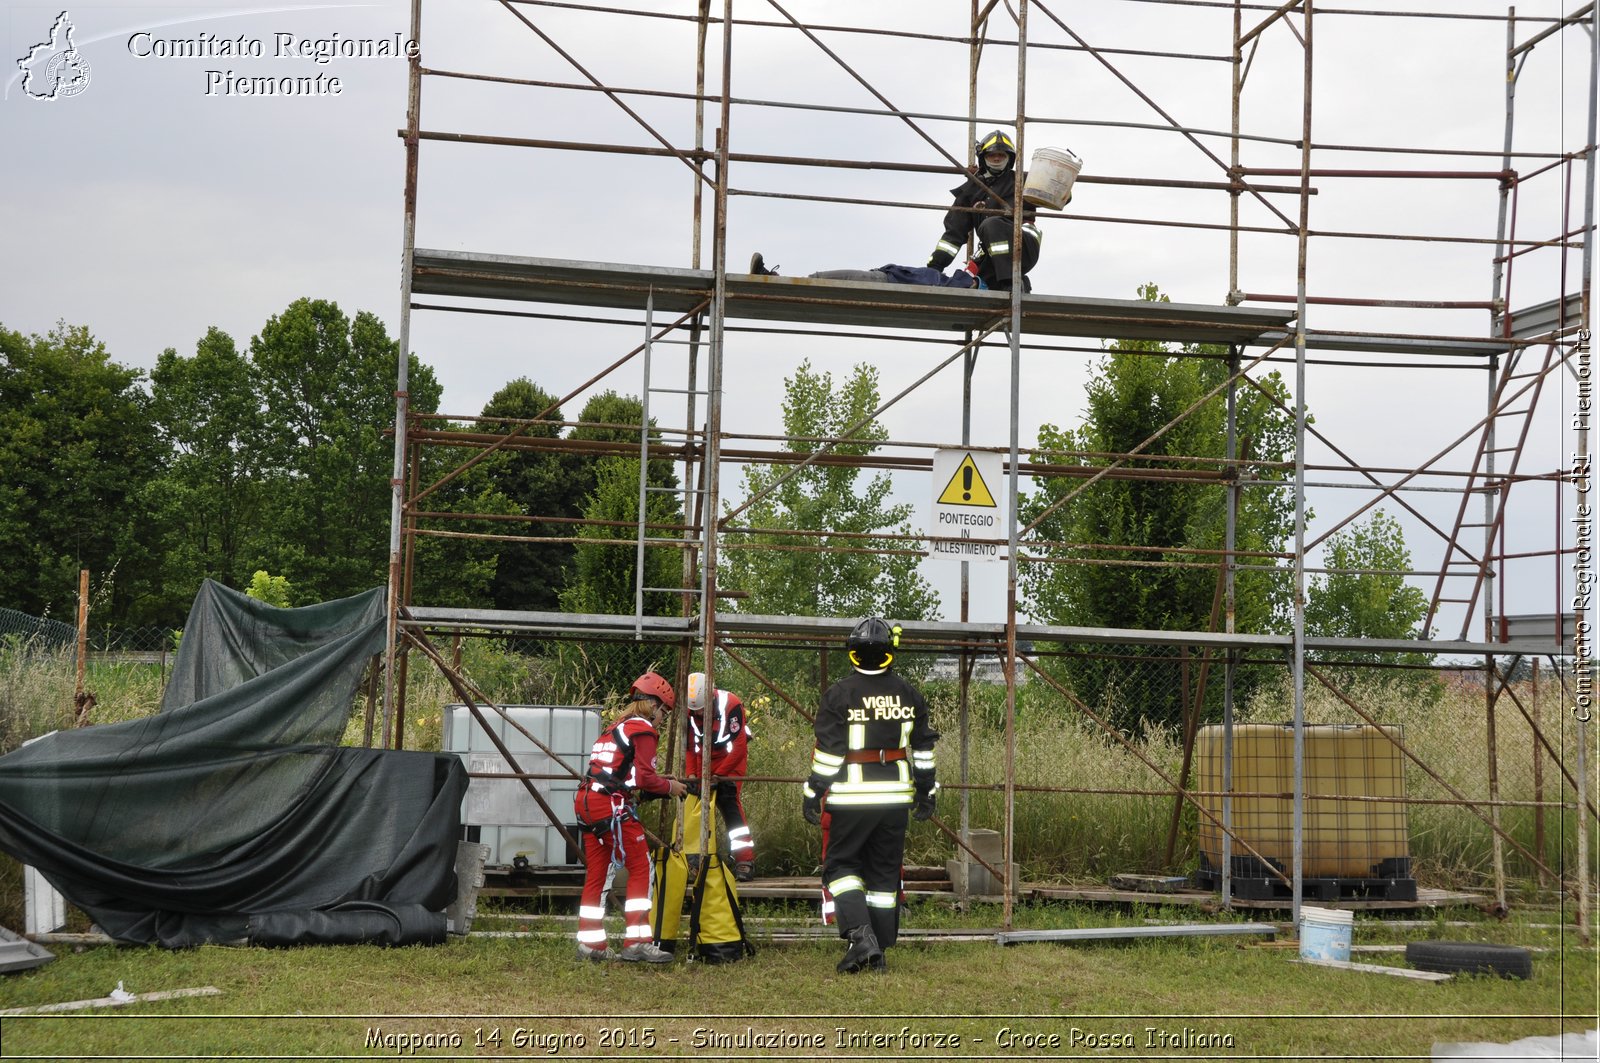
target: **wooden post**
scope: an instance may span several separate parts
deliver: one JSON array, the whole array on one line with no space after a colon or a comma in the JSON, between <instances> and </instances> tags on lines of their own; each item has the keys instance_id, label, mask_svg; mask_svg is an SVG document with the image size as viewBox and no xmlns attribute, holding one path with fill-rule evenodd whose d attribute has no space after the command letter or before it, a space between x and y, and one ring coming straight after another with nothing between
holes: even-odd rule
<instances>
[{"instance_id":1,"label":"wooden post","mask_svg":"<svg viewBox=\"0 0 1600 1063\"><path fill-rule=\"evenodd\" d=\"M1542 728L1542 717L1539 699L1540 661L1536 656L1531 662L1532 674L1531 707L1530 713L1533 726L1533 763L1532 767L1534 831L1534 851L1542 861L1546 853L1545 830L1543 771L1543 748L1539 739ZM1547 885L1547 878L1542 868L1537 871L1539 885Z\"/></svg>"},{"instance_id":2,"label":"wooden post","mask_svg":"<svg viewBox=\"0 0 1600 1063\"><path fill-rule=\"evenodd\" d=\"M1493 910L1496 915L1506 913L1506 877L1501 827L1496 708L1499 695L1493 679L1497 674L1493 657L1485 656L1485 730L1487 761L1487 794L1489 801L1489 823L1492 829L1491 844L1492 877L1494 894Z\"/></svg>"},{"instance_id":3,"label":"wooden post","mask_svg":"<svg viewBox=\"0 0 1600 1063\"><path fill-rule=\"evenodd\" d=\"M87 632L89 605L89 573L87 569L80 570L79 587L76 674L74 701L74 726L83 726L95 702L94 695L86 691Z\"/></svg>"},{"instance_id":4,"label":"wooden post","mask_svg":"<svg viewBox=\"0 0 1600 1063\"><path fill-rule=\"evenodd\" d=\"M1181 718L1182 760L1178 783L1178 791L1170 819L1163 869L1170 869L1174 861L1176 843L1184 800L1184 792L1189 785L1194 745L1198 727L1198 718L1201 711L1190 685L1189 660L1189 647L1183 647L1179 662L1180 679L1179 684Z\"/></svg>"}]
</instances>

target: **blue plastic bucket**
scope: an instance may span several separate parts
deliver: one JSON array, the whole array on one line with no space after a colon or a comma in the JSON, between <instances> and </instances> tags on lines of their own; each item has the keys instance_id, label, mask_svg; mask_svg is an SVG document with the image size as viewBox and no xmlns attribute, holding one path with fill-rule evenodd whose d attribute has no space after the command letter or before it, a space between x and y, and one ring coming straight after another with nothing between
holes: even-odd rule
<instances>
[{"instance_id":1,"label":"blue plastic bucket","mask_svg":"<svg viewBox=\"0 0 1600 1063\"><path fill-rule=\"evenodd\" d=\"M1350 958L1353 919L1351 911L1327 909L1302 905L1300 923L1300 957L1309 960L1331 960L1348 962Z\"/></svg>"}]
</instances>

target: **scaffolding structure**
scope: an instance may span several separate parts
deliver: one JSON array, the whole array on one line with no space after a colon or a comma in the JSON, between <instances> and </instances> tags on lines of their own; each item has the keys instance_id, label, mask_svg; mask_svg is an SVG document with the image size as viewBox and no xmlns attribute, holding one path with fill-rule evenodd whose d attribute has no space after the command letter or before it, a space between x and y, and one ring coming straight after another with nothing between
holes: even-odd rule
<instances>
[{"instance_id":1,"label":"scaffolding structure","mask_svg":"<svg viewBox=\"0 0 1600 1063\"><path fill-rule=\"evenodd\" d=\"M1229 715L1234 671L1247 658L1280 660L1291 676L1294 735L1294 857L1281 874L1297 914L1301 896L1302 739L1307 680L1324 685L1368 724L1379 724L1312 662L1318 653L1415 653L1481 660L1490 747L1488 800L1451 791L1494 835L1497 903L1505 904L1499 816L1493 719L1518 658L1558 657L1581 695L1589 679L1587 594L1589 542L1562 529L1590 511L1588 419L1560 426L1562 461L1543 465L1568 379L1586 411L1595 181L1596 4L1553 17L1343 10L1299 0L1277 5L1106 0L1111 7L1197 11L1231 26L1215 54L1096 47L1053 2L968 0L961 33L933 33L921 4L911 25L808 25L775 0L704 0L602 9L547 0L497 0L508 33L571 72L561 81L431 66L423 0L413 0L406 171L390 569L390 622L381 741L397 741L409 651L423 652L470 706L494 707L433 642L439 634L494 633L657 642L677 649L680 680L697 649L713 686L719 653L803 714L804 706L748 663L745 647L777 645L812 654L838 644L855 618L753 615L724 609L718 559L730 532L780 533L740 522L760 499L730 490L726 474L746 465L793 471L829 464L906 474L931 469L934 449L999 451L1005 468L1006 528L989 542L1005 560L1003 622L969 620L970 563L961 563L959 619L906 625L917 648L960 654L963 708L975 655L999 658L1006 682L1003 854L997 868L1010 925L1016 772L1013 727L1018 683L1038 680L1118 740L1117 730L1038 661L1053 649L1136 645L1191 648L1219 673ZM1014 129L1020 168L1032 146L1071 131L1121 130L1170 138L1206 172L1098 172L1092 163L1079 179L1079 200L1117 196L1121 214L1039 210L1045 228L1226 237L1226 286L1215 305L964 290L749 274L730 259L733 204L850 217L864 207L928 220L949 205L833 192L844 180L970 174L966 144L994 123ZM486 456L520 449L639 459L634 613L604 615L451 608L412 597L419 544L432 537L490 537L511 542L556 541L516 530L549 515L511 515L496 533L455 530L485 514L444 513L428 499ZM1165 482L1182 475L1224 492L1228 519L1221 550L1169 551L1125 566L1203 565L1217 572L1218 604L1208 630L1152 631L1021 623L1018 569L1029 564L1088 563L1111 544L1052 544L1017 513L1021 479L1075 478L1053 510L1106 477ZM424 144L429 154L509 149L626 164L688 190L688 265L636 264L418 246L419 186ZM1318 27L1390 20L1486 19L1505 24L1505 141L1495 147L1359 145L1320 141L1314 113ZM794 450L779 436L726 429L726 367L774 342L827 343L845 337L935 352L872 416L878 417L934 380L962 374L960 437L892 439L866 455L839 448L853 431ZM491 315L545 328L635 329L635 335L546 413L505 430L506 418L418 417L407 404L413 313ZM1081 358L1118 339L1211 345L1193 356L1226 358L1226 381L1130 452L1040 460L1021 426L1025 360ZM1318 548L1382 501L1430 536L1410 577L1429 591L1425 637L1384 640L1308 636L1304 606ZM1421 463L1368 462L1308 416L1308 371L1483 375L1483 410ZM1470 182L1499 190L1494 235L1332 229L1318 221L1319 198L1349 186L1451 189ZM1518 81L1526 63L1574 38L1587 39L1589 106L1582 143L1542 152L1514 150ZM1360 245L1372 291L1412 287L1396 245L1475 255L1491 273L1489 298L1385 298L1311 290L1316 246ZM739 89L741 39L775 35L824 59L856 96L852 104L750 97ZM694 35L693 86L616 84L592 73L581 52L616 26ZM425 84L537 94L533 134L432 129L422 121ZM901 46L965 53L967 110L959 115L902 109L874 84L904 63ZM1124 69L1142 60L1231 70L1225 127L1188 126ZM605 384L639 392L644 412L637 445L584 441L533 432L560 405ZM892 123L905 154L887 160L775 153L765 148L772 127L815 120ZM1241 451L1234 424L1241 394L1267 395L1258 374L1279 365L1291 374L1292 462L1273 466ZM1062 57L1094 66L1140 102L1145 120L1101 119L1039 102ZM1241 496L1252 489L1293 494L1293 549L1253 555L1234 541ZM1235 631L1235 575L1263 570L1288 588L1293 620L1290 632ZM1272 65L1299 74L1294 126L1264 134L1247 127L1252 81ZM1158 438L1207 403L1226 404L1224 458L1159 454ZM977 438L973 393L980 353L1008 357L1005 438ZM1588 869L1587 711L1576 712L1578 763L1570 767L1519 701L1516 706L1574 787L1579 818L1577 869ZM1201 804L1191 780L1149 763L1178 805L1189 803L1222 837L1225 902L1233 831L1226 755L1220 817ZM662 460L680 466L684 519L668 527L648 521L646 468ZM1138 214L1139 196L1159 193L1227 201L1227 222ZM1538 571L1537 612L1563 618L1549 637L1519 627L1507 601L1508 578ZM601 97L635 134L596 141L555 117ZM1519 206L1541 182L1562 213L1558 233L1519 234ZM647 587L645 551L669 545L683 553L681 587ZM788 529L797 549L852 550L850 541L825 529ZM990 67L1014 64L1014 106L997 112ZM569 179L553 177L531 197L593 205ZM1308 493L1358 500L1309 526ZM591 219L621 259L631 246L598 206ZM1554 528L1547 508L1511 507L1539 487L1554 494ZM886 533L864 549L926 552L927 534L886 547ZM1401 160L1387 169L1330 164L1372 153ZM973 857L965 801L952 843ZM659 117L668 106L693 109L688 131ZM668 591L682 609L665 617L645 602ZM466 451L441 474L422 455ZM1541 290L1524 300L1512 277L1533 273ZM1588 888L1576 886L1580 926L1588 927ZM663 384L661 363L685 374ZM1436 316L1446 328L1409 325Z\"/></svg>"}]
</instances>

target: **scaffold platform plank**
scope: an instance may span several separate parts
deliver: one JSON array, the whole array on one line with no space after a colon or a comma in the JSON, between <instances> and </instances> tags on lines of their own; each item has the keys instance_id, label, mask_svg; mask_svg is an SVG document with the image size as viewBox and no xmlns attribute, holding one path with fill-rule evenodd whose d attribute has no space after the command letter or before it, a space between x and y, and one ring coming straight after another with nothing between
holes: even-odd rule
<instances>
[{"instance_id":1,"label":"scaffold platform plank","mask_svg":"<svg viewBox=\"0 0 1600 1063\"><path fill-rule=\"evenodd\" d=\"M674 639L700 635L699 616L671 617L484 609L412 605L401 619L402 627L436 631L495 631L614 638ZM1167 631L1019 624L1016 633L1020 642L1056 645L1132 644L1219 649L1233 648L1264 653L1285 653L1294 647L1291 635L1192 631ZM1397 652L1460 656L1527 656L1568 655L1571 650L1531 640L1503 643L1402 639L1306 638L1308 650L1334 652ZM823 642L840 642L858 620L854 618L718 613L717 630L722 637L800 636ZM905 634L912 646L935 647L987 642L998 648L1006 642L1006 624L995 622L916 621L905 623Z\"/></svg>"},{"instance_id":2,"label":"scaffold platform plank","mask_svg":"<svg viewBox=\"0 0 1600 1063\"><path fill-rule=\"evenodd\" d=\"M1307 350L1325 353L1333 352L1366 355L1391 355L1481 359L1505 355L1516 345L1504 339L1375 335L1358 335L1308 330L1305 341ZM1295 339L1291 333L1270 331L1262 334L1259 342L1267 345L1280 344L1291 353L1295 349Z\"/></svg>"},{"instance_id":3,"label":"scaffold platform plank","mask_svg":"<svg viewBox=\"0 0 1600 1063\"><path fill-rule=\"evenodd\" d=\"M1040 942L1059 942L1064 943L1155 938L1246 935L1273 938L1279 930L1275 925L1264 923L1208 923L1178 925L1086 927L1045 930L1004 931L995 935L994 941L1002 946Z\"/></svg>"},{"instance_id":4,"label":"scaffold platform plank","mask_svg":"<svg viewBox=\"0 0 1600 1063\"><path fill-rule=\"evenodd\" d=\"M643 310L649 297L658 317L688 313L712 298L716 276L712 271L419 249L413 253L412 294ZM1005 292L806 277L768 276L727 274L727 318L834 325L952 331L1004 329L1010 322L1010 294ZM1294 310L1085 298L1033 292L1023 297L1023 331L1028 335L1221 343L1257 343L1266 332L1282 332L1294 318Z\"/></svg>"}]
</instances>

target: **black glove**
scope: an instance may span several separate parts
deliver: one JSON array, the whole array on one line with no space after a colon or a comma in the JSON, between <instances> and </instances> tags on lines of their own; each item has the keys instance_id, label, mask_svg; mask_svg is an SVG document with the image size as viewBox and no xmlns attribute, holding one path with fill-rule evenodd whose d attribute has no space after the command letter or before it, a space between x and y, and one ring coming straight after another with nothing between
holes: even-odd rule
<instances>
[{"instance_id":1,"label":"black glove","mask_svg":"<svg viewBox=\"0 0 1600 1063\"><path fill-rule=\"evenodd\" d=\"M919 821L929 820L934 815L936 804L936 796L932 793L918 795L912 808L912 818Z\"/></svg>"},{"instance_id":2,"label":"black glove","mask_svg":"<svg viewBox=\"0 0 1600 1063\"><path fill-rule=\"evenodd\" d=\"M954 254L939 248L930 257L927 264L930 267L942 271L954 260Z\"/></svg>"},{"instance_id":3,"label":"black glove","mask_svg":"<svg viewBox=\"0 0 1600 1063\"><path fill-rule=\"evenodd\" d=\"M802 812L805 819L809 824L820 826L822 813L822 795L806 796L803 801Z\"/></svg>"}]
</instances>

